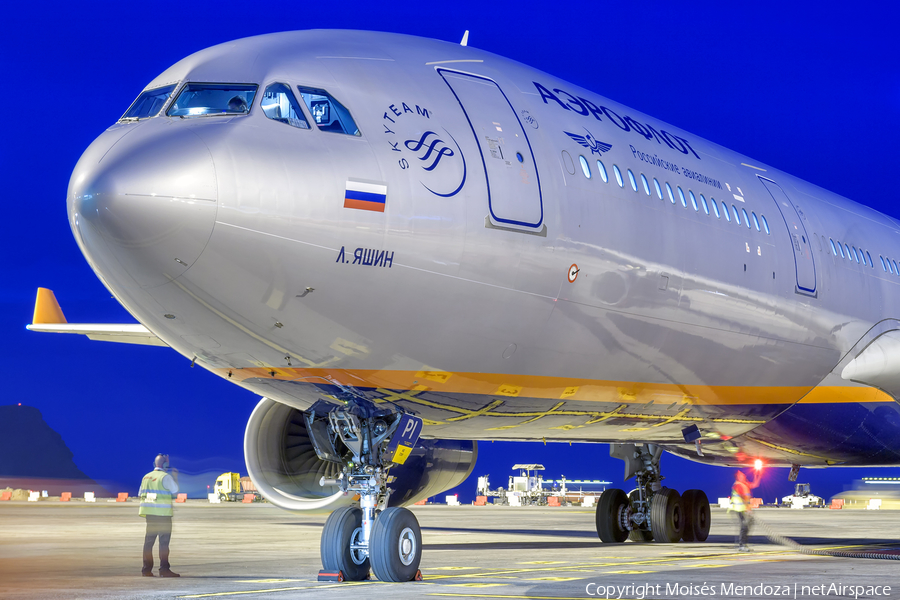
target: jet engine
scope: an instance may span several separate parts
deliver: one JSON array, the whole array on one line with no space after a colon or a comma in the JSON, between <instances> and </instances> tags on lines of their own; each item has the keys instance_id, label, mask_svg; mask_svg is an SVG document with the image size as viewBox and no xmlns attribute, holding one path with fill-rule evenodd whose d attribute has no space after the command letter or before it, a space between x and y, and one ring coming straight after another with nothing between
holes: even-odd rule
<instances>
[{"instance_id":1,"label":"jet engine","mask_svg":"<svg viewBox=\"0 0 900 600\"><path fill-rule=\"evenodd\" d=\"M245 432L244 451L248 472L261 495L278 507L291 511L331 511L352 501L352 496L346 496L335 486L319 486L320 478L333 479L341 473L342 464L320 460L308 435L304 412L264 397L252 412ZM440 493L458 485L468 477L474 467L477 456L477 444L473 441L441 440L421 439L403 465L394 465L390 470L388 487L394 490L389 499L389 506L408 505Z\"/></svg>"}]
</instances>

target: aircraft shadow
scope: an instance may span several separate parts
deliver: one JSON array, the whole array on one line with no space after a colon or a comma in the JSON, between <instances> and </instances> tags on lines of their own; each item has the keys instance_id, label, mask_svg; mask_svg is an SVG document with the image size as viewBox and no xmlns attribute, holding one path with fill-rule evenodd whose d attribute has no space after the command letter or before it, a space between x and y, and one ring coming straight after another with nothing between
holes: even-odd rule
<instances>
[{"instance_id":1,"label":"aircraft shadow","mask_svg":"<svg viewBox=\"0 0 900 600\"><path fill-rule=\"evenodd\" d=\"M429 544L428 548L442 548L447 549L480 547L501 549L543 547L574 548L589 547L617 546L618 544L601 544L596 532L588 530L550 529L546 530L462 527L442 527L424 526L421 531L496 534L550 537L581 538L592 542L511 542L492 542L484 544ZM806 546L836 545L840 546L851 545L869 546L900 545L900 539L892 538L855 538L798 536L791 539L801 545ZM710 535L706 541L699 544L734 544L736 535L720 535ZM751 545L777 546L763 535L751 535L748 540ZM283 525L315 527L322 528L324 524L317 522L291 522ZM627 545L634 542L622 542Z\"/></svg>"},{"instance_id":2,"label":"aircraft shadow","mask_svg":"<svg viewBox=\"0 0 900 600\"><path fill-rule=\"evenodd\" d=\"M439 531L469 533L489 533L519 535L531 535L561 537L571 537L599 539L595 531L577 530L561 530L549 529L545 530L537 529L501 529L479 528L449 527L436 527L426 526L421 528L424 532L431 531Z\"/></svg>"}]
</instances>

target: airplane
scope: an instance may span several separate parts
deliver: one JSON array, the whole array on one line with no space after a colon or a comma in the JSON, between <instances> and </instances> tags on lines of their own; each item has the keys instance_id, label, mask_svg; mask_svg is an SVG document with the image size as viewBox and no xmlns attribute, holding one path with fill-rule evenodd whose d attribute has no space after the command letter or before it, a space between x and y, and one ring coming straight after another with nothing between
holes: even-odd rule
<instances>
[{"instance_id":1,"label":"airplane","mask_svg":"<svg viewBox=\"0 0 900 600\"><path fill-rule=\"evenodd\" d=\"M883 214L538 70L467 45L386 33L316 30L252 36L206 49L177 62L149 83L120 119L88 146L72 173L67 194L68 218L78 245L97 276L139 323L124 325L69 324L51 291L39 289L31 330L85 334L91 339L168 346L194 363L262 397L248 421L244 444L248 472L265 498L283 509L330 511L321 539L322 570L349 580L409 581L418 577L423 544L418 523L406 506L455 486L471 474L478 440L606 442L635 488L606 490L597 503L595 522L603 543L705 541L710 527L709 501L703 491L668 489L658 462L663 451L708 464L788 466L794 480L800 467L900 465L900 243L900 223Z\"/></svg>"}]
</instances>

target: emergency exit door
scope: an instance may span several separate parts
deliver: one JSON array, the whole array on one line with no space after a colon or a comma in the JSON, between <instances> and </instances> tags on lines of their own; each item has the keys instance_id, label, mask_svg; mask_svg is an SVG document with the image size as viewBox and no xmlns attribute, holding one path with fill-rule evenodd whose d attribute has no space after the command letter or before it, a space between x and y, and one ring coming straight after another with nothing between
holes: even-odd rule
<instances>
[{"instance_id":1,"label":"emergency exit door","mask_svg":"<svg viewBox=\"0 0 900 600\"><path fill-rule=\"evenodd\" d=\"M770 180L760 177L759 179L771 195L782 216L790 235L792 251L795 259L796 281L796 291L803 294L816 295L816 272L810 239L799 211L780 186Z\"/></svg>"},{"instance_id":2,"label":"emergency exit door","mask_svg":"<svg viewBox=\"0 0 900 600\"><path fill-rule=\"evenodd\" d=\"M495 81L486 77L444 69L437 69L457 99L469 123L479 151L484 171L489 215L495 225L504 225L527 231L535 231L543 226L543 211L541 189L535 160L526 132L507 97Z\"/></svg>"}]
</instances>

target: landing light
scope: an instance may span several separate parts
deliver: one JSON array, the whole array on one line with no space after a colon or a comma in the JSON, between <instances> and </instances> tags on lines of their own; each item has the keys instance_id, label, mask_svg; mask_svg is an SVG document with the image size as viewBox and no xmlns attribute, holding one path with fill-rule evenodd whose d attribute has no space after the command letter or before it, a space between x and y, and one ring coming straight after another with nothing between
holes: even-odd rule
<instances>
[{"instance_id":1,"label":"landing light","mask_svg":"<svg viewBox=\"0 0 900 600\"><path fill-rule=\"evenodd\" d=\"M763 467L763 463L760 459L756 459L758 460L755 460L754 467L756 471L761 471Z\"/></svg>"}]
</instances>

